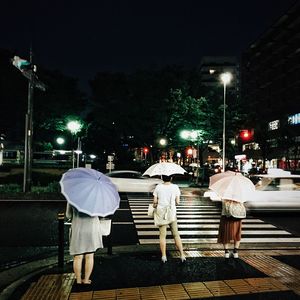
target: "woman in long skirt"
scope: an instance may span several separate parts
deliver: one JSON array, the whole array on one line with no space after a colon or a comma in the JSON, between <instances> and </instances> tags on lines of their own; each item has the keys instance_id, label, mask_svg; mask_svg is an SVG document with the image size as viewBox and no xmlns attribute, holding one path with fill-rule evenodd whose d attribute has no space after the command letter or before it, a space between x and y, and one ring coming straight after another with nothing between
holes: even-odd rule
<instances>
[{"instance_id":1,"label":"woman in long skirt","mask_svg":"<svg viewBox=\"0 0 300 300\"><path fill-rule=\"evenodd\" d=\"M229 248L229 244L233 242L234 243L233 256L234 258L238 258L238 251L240 244L241 238L242 224L242 220L240 219L236 219L231 217L227 217L225 213L225 202L228 201L233 201L231 200L223 200L222 203L222 210L219 228L218 241L218 243L222 243L224 247L225 253L225 258L229 258L230 256Z\"/></svg>"}]
</instances>

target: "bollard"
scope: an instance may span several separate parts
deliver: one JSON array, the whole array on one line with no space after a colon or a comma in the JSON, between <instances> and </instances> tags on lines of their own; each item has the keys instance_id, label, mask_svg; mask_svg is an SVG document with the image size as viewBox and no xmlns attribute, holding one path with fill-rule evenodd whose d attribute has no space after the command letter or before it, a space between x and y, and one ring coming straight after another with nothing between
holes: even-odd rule
<instances>
[{"instance_id":1,"label":"bollard","mask_svg":"<svg viewBox=\"0 0 300 300\"><path fill-rule=\"evenodd\" d=\"M112 215L107 216L102 218L100 218L100 222L103 221L107 220L111 220L111 225L108 232L107 222L100 226L101 233L103 237L103 242L106 247L107 245L107 253L108 255L112 255L112 219Z\"/></svg>"},{"instance_id":2,"label":"bollard","mask_svg":"<svg viewBox=\"0 0 300 300\"><path fill-rule=\"evenodd\" d=\"M112 249L112 234L113 224L112 219L113 215L109 215L108 218L109 219L111 219L111 228L110 233L107 237L107 253L108 255L112 255L113 254Z\"/></svg>"},{"instance_id":3,"label":"bollard","mask_svg":"<svg viewBox=\"0 0 300 300\"><path fill-rule=\"evenodd\" d=\"M107 253L108 255L112 255L112 243L111 234L107 236Z\"/></svg>"},{"instance_id":4,"label":"bollard","mask_svg":"<svg viewBox=\"0 0 300 300\"><path fill-rule=\"evenodd\" d=\"M62 269L63 269L64 265L64 222L65 214L63 213L58 213L58 267Z\"/></svg>"}]
</instances>

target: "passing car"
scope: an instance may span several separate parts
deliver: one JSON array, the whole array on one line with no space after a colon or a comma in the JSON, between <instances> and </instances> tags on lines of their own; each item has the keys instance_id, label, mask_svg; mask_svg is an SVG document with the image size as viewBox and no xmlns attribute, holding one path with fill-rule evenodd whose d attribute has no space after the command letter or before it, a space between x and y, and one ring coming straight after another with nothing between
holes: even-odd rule
<instances>
[{"instance_id":1,"label":"passing car","mask_svg":"<svg viewBox=\"0 0 300 300\"><path fill-rule=\"evenodd\" d=\"M279 212L284 211L289 212L300 211L300 175L294 175L289 172L280 172L272 174L261 174L253 175L255 178L254 182L256 182L255 186L255 190L249 197L245 203L244 203L248 211L257 212ZM220 202L221 198L213 191L210 190L204 193L204 197L208 197L213 201Z\"/></svg>"},{"instance_id":2,"label":"passing car","mask_svg":"<svg viewBox=\"0 0 300 300\"><path fill-rule=\"evenodd\" d=\"M294 175L290 174L282 175L271 175L268 174L264 175L254 175L259 178L256 184L256 189L251 198L245 204L246 208L251 211L294 211L300 211L300 175Z\"/></svg>"},{"instance_id":3,"label":"passing car","mask_svg":"<svg viewBox=\"0 0 300 300\"><path fill-rule=\"evenodd\" d=\"M153 192L157 184L162 183L164 182L160 179L156 178L152 178L144 176L140 172L131 170L119 170L117 171L113 171L106 174L117 187L119 192L144 192L149 193Z\"/></svg>"}]
</instances>

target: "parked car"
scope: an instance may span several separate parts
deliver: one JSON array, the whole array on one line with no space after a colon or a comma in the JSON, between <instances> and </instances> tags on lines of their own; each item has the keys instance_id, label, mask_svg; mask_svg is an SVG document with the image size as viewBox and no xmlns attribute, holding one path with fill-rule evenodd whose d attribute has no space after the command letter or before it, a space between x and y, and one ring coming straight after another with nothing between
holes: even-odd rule
<instances>
[{"instance_id":1,"label":"parked car","mask_svg":"<svg viewBox=\"0 0 300 300\"><path fill-rule=\"evenodd\" d=\"M247 210L255 212L258 211L272 212L281 211L300 211L300 175L293 175L288 172L273 174L261 174L253 175L257 179L255 184L256 189L245 203ZM221 201L220 197L213 191L209 190L210 191L205 192L204 196L209 198L213 201Z\"/></svg>"},{"instance_id":2,"label":"parked car","mask_svg":"<svg viewBox=\"0 0 300 300\"><path fill-rule=\"evenodd\" d=\"M156 185L163 182L161 179L155 178L151 178L144 176L140 172L136 171L128 170L119 170L117 171L113 171L109 173L106 174L117 187L119 192L146 192L148 193L153 192L154 188L155 190Z\"/></svg>"}]
</instances>

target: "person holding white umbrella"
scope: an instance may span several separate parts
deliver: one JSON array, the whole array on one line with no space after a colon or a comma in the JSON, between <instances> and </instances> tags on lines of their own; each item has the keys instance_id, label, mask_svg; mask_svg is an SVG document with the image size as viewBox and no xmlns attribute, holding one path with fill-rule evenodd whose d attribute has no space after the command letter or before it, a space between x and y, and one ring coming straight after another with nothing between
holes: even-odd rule
<instances>
[{"instance_id":1,"label":"person holding white umbrella","mask_svg":"<svg viewBox=\"0 0 300 300\"><path fill-rule=\"evenodd\" d=\"M180 190L178 186L171 183L172 176L161 175L164 183L157 185L153 193L154 197L153 202L153 207L156 208L154 216L155 225L159 227L160 237L160 241L161 259L163 263L167 262L166 249L166 245L167 227L169 226L171 230L176 246L180 253L180 258L183 263L186 259L184 253L181 239L179 234L177 222L176 211L176 205L178 205L180 200Z\"/></svg>"},{"instance_id":2,"label":"person holding white umbrella","mask_svg":"<svg viewBox=\"0 0 300 300\"><path fill-rule=\"evenodd\" d=\"M255 190L255 186L250 180L239 173L231 172L227 172L215 175L210 178L210 184L209 188L216 192L222 199L222 210L219 228L218 243L222 243L224 246L225 254L225 258L230 258L229 245L232 241L234 245L233 254L233 258L238 258L238 251L241 241L242 223L242 219L246 217L246 210L243 204L244 201L251 199L251 195Z\"/></svg>"},{"instance_id":3,"label":"person holding white umbrella","mask_svg":"<svg viewBox=\"0 0 300 300\"><path fill-rule=\"evenodd\" d=\"M180 200L180 191L179 187L171 182L173 174L184 174L186 171L179 165L174 163L168 162L160 162L162 163L157 163L151 166L145 171L143 175L156 176L161 176L164 183L157 185L153 193L154 197L153 201L154 213L154 219L155 225L159 227L160 235L160 247L162 256L161 259L164 264L167 260L166 253L166 242L167 228L169 225L177 248L180 252L182 263L186 260L183 250L183 248L180 236L178 230L176 211L176 205L178 205Z\"/></svg>"}]
</instances>

